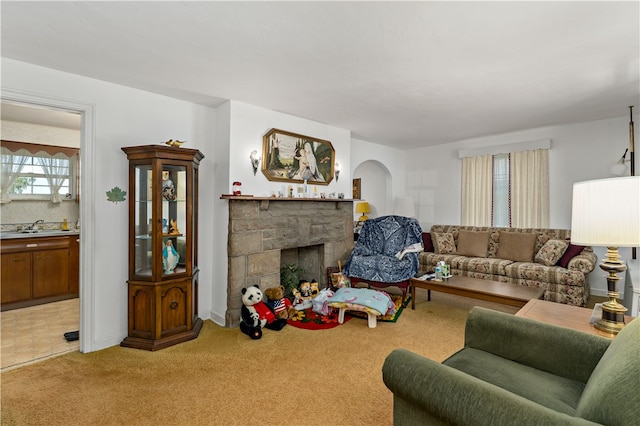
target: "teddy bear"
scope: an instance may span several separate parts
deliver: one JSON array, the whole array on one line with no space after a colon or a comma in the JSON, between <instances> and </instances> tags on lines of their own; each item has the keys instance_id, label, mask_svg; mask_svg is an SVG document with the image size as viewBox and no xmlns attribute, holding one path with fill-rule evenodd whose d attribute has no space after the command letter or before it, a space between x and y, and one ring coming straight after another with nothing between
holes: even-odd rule
<instances>
[{"instance_id":1,"label":"teddy bear","mask_svg":"<svg viewBox=\"0 0 640 426\"><path fill-rule=\"evenodd\" d=\"M295 297L293 304L296 310L303 310L307 309L312 308L312 299L319 294L319 286L316 280L312 280L311 282L303 280L300 280L298 288L293 290L292 292Z\"/></svg>"},{"instance_id":2,"label":"teddy bear","mask_svg":"<svg viewBox=\"0 0 640 426\"><path fill-rule=\"evenodd\" d=\"M274 313L263 301L263 294L258 285L253 286L242 289L242 299L243 305L241 309L241 317L240 328L243 333L248 335L253 340L262 338L262 327L278 331L282 329L287 323L286 319L276 317Z\"/></svg>"},{"instance_id":3,"label":"teddy bear","mask_svg":"<svg viewBox=\"0 0 640 426\"><path fill-rule=\"evenodd\" d=\"M291 302L288 298L284 297L285 291L284 286L280 285L281 286L265 289L264 292L267 298L267 304L272 310L278 318L289 319L296 311Z\"/></svg>"}]
</instances>

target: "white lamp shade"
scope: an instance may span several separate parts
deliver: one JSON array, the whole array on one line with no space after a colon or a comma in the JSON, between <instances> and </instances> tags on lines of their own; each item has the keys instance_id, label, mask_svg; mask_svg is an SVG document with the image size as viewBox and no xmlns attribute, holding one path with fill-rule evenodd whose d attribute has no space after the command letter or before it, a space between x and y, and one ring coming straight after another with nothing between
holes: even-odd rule
<instances>
[{"instance_id":1,"label":"white lamp shade","mask_svg":"<svg viewBox=\"0 0 640 426\"><path fill-rule=\"evenodd\" d=\"M574 183L573 192L571 235L572 243L594 246L619 247L631 247L640 245L640 176L625 177L604 179Z\"/></svg>"},{"instance_id":2,"label":"white lamp shade","mask_svg":"<svg viewBox=\"0 0 640 426\"><path fill-rule=\"evenodd\" d=\"M394 205L394 215L403 216L414 218L415 216L415 207L414 200L409 197L396 197Z\"/></svg>"}]
</instances>

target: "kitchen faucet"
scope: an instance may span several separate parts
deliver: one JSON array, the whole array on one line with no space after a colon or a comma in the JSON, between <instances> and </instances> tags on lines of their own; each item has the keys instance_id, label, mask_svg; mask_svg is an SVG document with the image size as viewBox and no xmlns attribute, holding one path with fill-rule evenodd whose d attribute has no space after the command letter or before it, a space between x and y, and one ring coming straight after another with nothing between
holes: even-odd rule
<instances>
[{"instance_id":1,"label":"kitchen faucet","mask_svg":"<svg viewBox=\"0 0 640 426\"><path fill-rule=\"evenodd\" d=\"M23 229L29 230L36 231L40 228L37 225L40 223L44 223L44 220L40 219L38 220L37 220L33 223L25 228Z\"/></svg>"}]
</instances>

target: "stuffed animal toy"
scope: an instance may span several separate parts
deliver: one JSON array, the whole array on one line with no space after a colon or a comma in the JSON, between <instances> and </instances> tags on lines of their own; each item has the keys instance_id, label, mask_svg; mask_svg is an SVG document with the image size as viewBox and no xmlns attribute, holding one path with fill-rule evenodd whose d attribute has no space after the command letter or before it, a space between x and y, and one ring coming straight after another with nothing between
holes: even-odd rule
<instances>
[{"instance_id":1,"label":"stuffed animal toy","mask_svg":"<svg viewBox=\"0 0 640 426\"><path fill-rule=\"evenodd\" d=\"M316 280L309 282L302 279L299 283L298 288L293 290L292 292L295 297L294 302L294 308L297 310L303 310L307 309L312 308L312 299L319 293L319 289L318 284Z\"/></svg>"},{"instance_id":2,"label":"stuffed animal toy","mask_svg":"<svg viewBox=\"0 0 640 426\"><path fill-rule=\"evenodd\" d=\"M276 318L275 315L262 300L263 294L258 285L255 285L250 287L242 289L242 297L243 305L241 309L241 317L240 328L243 333L254 339L260 339L262 336L262 327L278 331L282 329L287 323L286 319Z\"/></svg>"},{"instance_id":3,"label":"stuffed animal toy","mask_svg":"<svg viewBox=\"0 0 640 426\"><path fill-rule=\"evenodd\" d=\"M296 311L291 302L288 298L284 297L285 291L285 287L281 285L279 286L266 289L264 292L267 298L267 304L278 318L290 319Z\"/></svg>"},{"instance_id":4,"label":"stuffed animal toy","mask_svg":"<svg viewBox=\"0 0 640 426\"><path fill-rule=\"evenodd\" d=\"M324 288L326 289L321 290L317 296L312 300L312 310L318 314L326 316L330 314L333 308L328 306L328 299L334 295L334 291L328 288Z\"/></svg>"}]
</instances>

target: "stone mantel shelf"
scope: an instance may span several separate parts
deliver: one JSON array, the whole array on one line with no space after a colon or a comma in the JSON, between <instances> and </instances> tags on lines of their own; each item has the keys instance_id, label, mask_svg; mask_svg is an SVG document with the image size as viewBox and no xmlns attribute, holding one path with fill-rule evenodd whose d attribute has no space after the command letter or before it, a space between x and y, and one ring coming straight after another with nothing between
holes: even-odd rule
<instances>
[{"instance_id":1,"label":"stone mantel shelf","mask_svg":"<svg viewBox=\"0 0 640 426\"><path fill-rule=\"evenodd\" d=\"M236 200L243 201L302 201L325 202L352 202L356 200L352 199L324 198L306 198L284 197L265 197L243 196L244 195L236 196L228 194L222 194L220 199Z\"/></svg>"}]
</instances>

